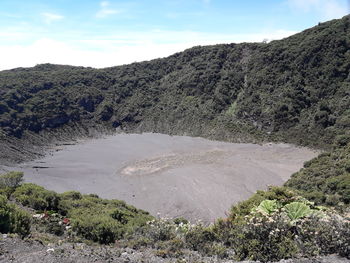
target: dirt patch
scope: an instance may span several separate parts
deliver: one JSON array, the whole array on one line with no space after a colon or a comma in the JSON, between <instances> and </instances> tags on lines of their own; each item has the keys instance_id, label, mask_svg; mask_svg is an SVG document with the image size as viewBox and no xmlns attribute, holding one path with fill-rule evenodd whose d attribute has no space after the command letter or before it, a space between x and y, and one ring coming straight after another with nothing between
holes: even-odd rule
<instances>
[{"instance_id":1,"label":"dirt patch","mask_svg":"<svg viewBox=\"0 0 350 263\"><path fill-rule=\"evenodd\" d=\"M75 190L85 193L94 193L104 198L112 198L124 200L128 203L162 217L174 217L183 216L193 221L201 220L207 222L211 222L219 217L224 217L231 205L247 198L258 189L264 189L269 185L281 185L289 178L291 174L299 170L305 161L314 157L318 154L311 150L286 144L238 144L181 136L171 136L160 134L148 133L144 134L120 134L97 139L78 140L75 145L61 145L51 148L50 152L43 158L12 167L6 167L8 169L24 171L26 181L35 183L59 192Z\"/></svg>"}]
</instances>

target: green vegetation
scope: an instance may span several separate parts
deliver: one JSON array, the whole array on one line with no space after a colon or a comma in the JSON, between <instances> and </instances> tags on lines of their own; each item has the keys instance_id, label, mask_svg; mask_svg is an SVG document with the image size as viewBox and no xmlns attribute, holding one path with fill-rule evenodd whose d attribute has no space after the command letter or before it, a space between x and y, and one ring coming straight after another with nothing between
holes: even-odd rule
<instances>
[{"instance_id":1,"label":"green vegetation","mask_svg":"<svg viewBox=\"0 0 350 263\"><path fill-rule=\"evenodd\" d=\"M238 204L232 207L230 217L225 220L219 220L215 225L214 230L219 240L227 246L235 248L236 258L240 260L259 260L263 262L281 260L279 259L294 257L298 255L309 257L331 253L335 253L344 256L348 256L350 240L349 236L350 230L350 222L348 218L342 217L332 210L317 206L295 192L285 187L273 187L267 191L259 191L249 199Z\"/></svg>"},{"instance_id":2,"label":"green vegetation","mask_svg":"<svg viewBox=\"0 0 350 263\"><path fill-rule=\"evenodd\" d=\"M141 130L177 134L185 134L237 141L281 140L301 144L326 147L332 144L336 136L349 134L350 116L350 81L348 73L350 69L350 38L349 15L341 19L319 24L318 26L282 40L269 43L251 43L195 47L167 58L117 67L98 69L45 64L30 68L21 68L0 72L0 126L3 134L20 137L27 131L34 133L74 124L101 125L108 127L120 127L131 130Z\"/></svg>"},{"instance_id":3,"label":"green vegetation","mask_svg":"<svg viewBox=\"0 0 350 263\"><path fill-rule=\"evenodd\" d=\"M14 191L13 196L18 202L25 206L28 206L36 210L44 211L45 210L52 210L57 211L60 199L59 195L53 191L49 191L40 186L34 184L28 183L29 184L24 184L20 186Z\"/></svg>"},{"instance_id":4,"label":"green vegetation","mask_svg":"<svg viewBox=\"0 0 350 263\"><path fill-rule=\"evenodd\" d=\"M18 207L14 204L9 203L8 198L14 192L16 188L20 186L23 177L23 173L17 172L10 172L0 176L0 233L17 233L23 237L27 236L30 232L30 226L31 222L29 214L23 210Z\"/></svg>"},{"instance_id":5,"label":"green vegetation","mask_svg":"<svg viewBox=\"0 0 350 263\"><path fill-rule=\"evenodd\" d=\"M25 238L31 232L58 236L71 242L80 242L88 240L104 244L118 242L119 246L137 249L152 248L157 256L164 257L181 258L187 250L197 251L203 255L229 259L244 260L258 260L264 262L296 257L309 257L321 255L336 254L343 256L349 256L350 234L350 220L330 208L318 206L301 196L297 192L285 187L272 187L266 191L259 191L249 199L233 206L228 218L218 220L214 225L205 226L200 223L192 224L185 219L179 218L173 220L165 219L155 219L147 213L117 200L104 200L93 194L84 195L74 191L58 194L33 184L16 184L11 192L10 199L32 210L33 219L31 222L29 214L9 201L5 196L0 196L0 232L5 233L14 232ZM0 176L0 178L10 178L13 173Z\"/></svg>"},{"instance_id":6,"label":"green vegetation","mask_svg":"<svg viewBox=\"0 0 350 263\"><path fill-rule=\"evenodd\" d=\"M7 196L8 199L10 196L16 188L17 187L20 185L23 180L23 173L19 172L10 172L0 176L0 194Z\"/></svg>"},{"instance_id":7,"label":"green vegetation","mask_svg":"<svg viewBox=\"0 0 350 263\"><path fill-rule=\"evenodd\" d=\"M17 233L23 237L27 236L30 232L30 218L29 214L14 205L9 203L6 197L0 194L0 233Z\"/></svg>"},{"instance_id":8,"label":"green vegetation","mask_svg":"<svg viewBox=\"0 0 350 263\"><path fill-rule=\"evenodd\" d=\"M222 258L241 260L277 261L281 259L297 257L311 257L320 255L337 254L345 257L349 255L350 233L350 223L349 218L343 217L333 210L317 206L296 193L284 187L274 187L267 191L260 191L250 199L233 207L228 218L218 220L214 225L206 226L199 224L180 223L176 220L157 219L150 222L129 235L125 245L135 248L149 247L157 250L162 257L181 257L184 248L197 251L204 255L211 256L215 255Z\"/></svg>"},{"instance_id":9,"label":"green vegetation","mask_svg":"<svg viewBox=\"0 0 350 263\"><path fill-rule=\"evenodd\" d=\"M320 205L325 205L336 206L340 208L343 206L349 206L350 202L350 143L341 147L338 146L329 152L321 154L317 157L305 163L303 169L292 175L291 179L289 179L285 185L298 190L302 192L304 196Z\"/></svg>"},{"instance_id":10,"label":"green vegetation","mask_svg":"<svg viewBox=\"0 0 350 263\"><path fill-rule=\"evenodd\" d=\"M280 41L268 43L237 44L195 47L167 58L117 67L98 69L45 64L26 69L22 68L0 72L0 145L8 146L12 141L17 142L0 152L0 159L10 158L9 150L20 159L28 153L25 149L31 143L46 144L39 139L62 128L97 127L120 128L131 131L151 131L175 134L185 134L235 141L281 141L327 149L328 151L305 163L303 169L293 175L284 187L272 187L266 191L259 191L250 198L232 207L228 217L208 227L198 224L193 225L182 219L170 220L154 219L147 213L117 200L104 200L95 195L83 195L77 192L58 194L33 184L21 184L23 174L14 172L0 176L0 231L18 233L23 237L30 233L31 221L28 213L16 206L13 202L45 214L44 219L33 220L36 227L52 234L84 239L106 244L118 241L122 245L137 249L145 247L156 249L158 257L180 257L185 249L195 250L203 254L242 260L259 260L263 262L295 257L309 257L331 254L350 257L350 224L348 216L350 200L350 15L341 19L330 21ZM69 222L70 231L63 227L62 222ZM22 138L30 138L29 143Z\"/></svg>"},{"instance_id":11,"label":"green vegetation","mask_svg":"<svg viewBox=\"0 0 350 263\"><path fill-rule=\"evenodd\" d=\"M49 191L35 184L28 183L20 186L14 191L13 196L15 200L25 206L27 206L39 211L50 211L69 218L74 231L80 236L93 241L105 244L114 242L114 241L123 237L123 235L137 227L144 224L152 218L148 213L130 206L119 200L108 200L102 199L95 195L82 195L77 192L67 192L62 194L58 194L52 191Z\"/></svg>"},{"instance_id":12,"label":"green vegetation","mask_svg":"<svg viewBox=\"0 0 350 263\"><path fill-rule=\"evenodd\" d=\"M105 244L111 243L118 239L120 239L126 234L143 225L153 218L147 212L140 210L128 205L123 201L102 199L95 195L83 195L78 192L73 191L60 194L55 193L35 184L27 183L20 185L23 175L22 173L10 172L0 176L0 191L8 193L8 198L22 205L33 209L41 213L45 213L46 223L44 228L47 232L59 235L63 234L64 230L58 223L65 217L69 219L70 224L77 235L89 240ZM30 218L28 214L14 205L8 203L8 199L4 196L0 194L0 232L6 233L9 232L19 233L23 236L29 234L30 226Z\"/></svg>"}]
</instances>

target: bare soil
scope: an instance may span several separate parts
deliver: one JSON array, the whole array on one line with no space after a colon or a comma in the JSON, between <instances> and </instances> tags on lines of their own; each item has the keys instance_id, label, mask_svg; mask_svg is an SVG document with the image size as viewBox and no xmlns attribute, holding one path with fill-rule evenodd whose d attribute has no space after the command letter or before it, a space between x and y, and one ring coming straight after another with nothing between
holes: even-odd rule
<instances>
[{"instance_id":1,"label":"bare soil","mask_svg":"<svg viewBox=\"0 0 350 263\"><path fill-rule=\"evenodd\" d=\"M212 222L219 217L224 217L231 205L246 199L258 189L264 189L269 185L282 185L291 175L302 167L304 161L309 160L317 155L316 151L287 144L244 144L230 143L183 136L173 136L150 133L142 134L119 134L96 139L82 139L74 142L52 147L43 158L6 168L8 170L20 170L24 172L26 181L35 183L59 192L75 190L85 193L94 193L104 198L111 198L124 200L128 203L148 211L152 214L170 218L182 216L193 221L201 220L205 222Z\"/></svg>"}]
</instances>

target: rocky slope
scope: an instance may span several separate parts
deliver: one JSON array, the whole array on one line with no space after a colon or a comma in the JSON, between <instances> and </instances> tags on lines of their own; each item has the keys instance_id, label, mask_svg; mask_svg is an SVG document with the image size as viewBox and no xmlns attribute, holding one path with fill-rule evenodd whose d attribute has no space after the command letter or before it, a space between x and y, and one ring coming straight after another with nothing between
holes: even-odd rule
<instances>
[{"instance_id":1,"label":"rocky slope","mask_svg":"<svg viewBox=\"0 0 350 263\"><path fill-rule=\"evenodd\" d=\"M14 237L3 235L0 241L0 262L5 263L11 262L14 263L54 263L58 262L63 263L88 263L92 262L107 263L115 262L116 263L124 263L128 262L133 263L139 262L150 263L173 263L178 262L195 263L199 262L208 263L235 263L236 261L219 259L211 257L204 257L197 253L193 252L189 252L182 258L163 258L156 255L155 251L149 249L141 251L125 248L126 249L109 246L99 246L87 245L82 243L76 244L65 243L58 245L51 244L45 245L37 241L27 241ZM311 259L292 259L279 261L279 263L349 263L350 260L331 255L331 256L322 257ZM243 263L253 263L257 261L240 261Z\"/></svg>"}]
</instances>

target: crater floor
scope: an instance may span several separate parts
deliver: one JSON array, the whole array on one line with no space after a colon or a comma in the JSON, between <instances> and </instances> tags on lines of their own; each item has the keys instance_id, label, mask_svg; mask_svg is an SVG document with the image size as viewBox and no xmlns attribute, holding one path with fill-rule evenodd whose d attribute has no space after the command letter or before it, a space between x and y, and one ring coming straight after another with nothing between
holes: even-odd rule
<instances>
[{"instance_id":1,"label":"crater floor","mask_svg":"<svg viewBox=\"0 0 350 263\"><path fill-rule=\"evenodd\" d=\"M182 216L192 221L201 220L205 222L211 222L216 218L225 216L231 205L247 198L258 189L264 189L269 185L281 185L288 179L291 174L302 168L303 162L316 156L317 152L308 149L286 144L267 144L263 145L249 144L236 144L182 136L171 136L160 134L146 133L144 134L119 134L98 139L82 140L72 145L55 146L44 158L13 167L9 169L24 171L26 182L32 182L53 190L60 192L75 190L85 193L95 193L104 198L112 198L124 200L128 203L162 217L177 217Z\"/></svg>"}]
</instances>

